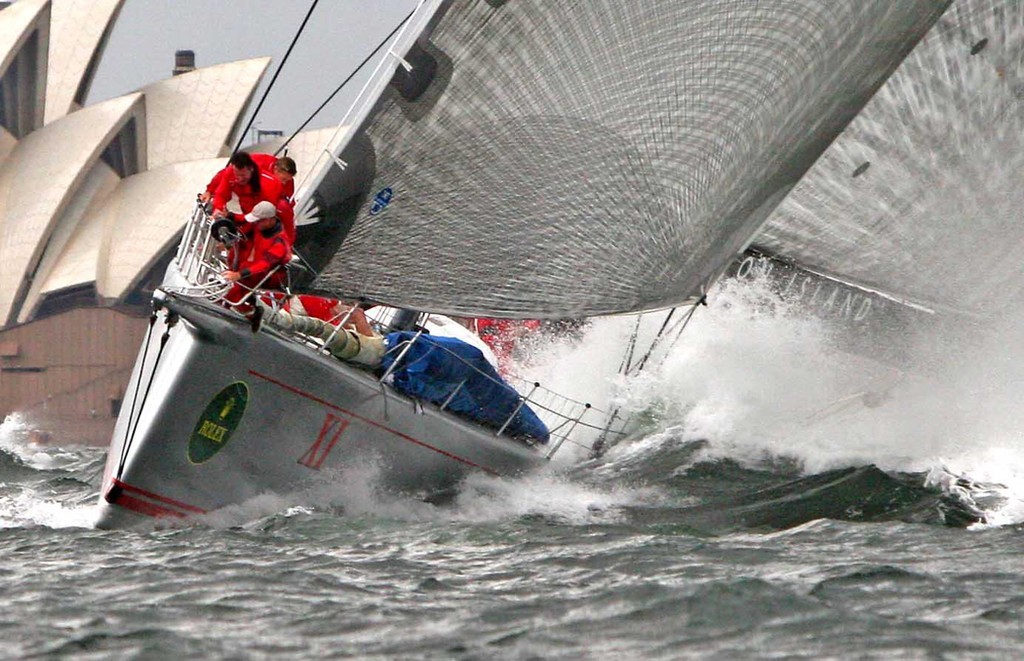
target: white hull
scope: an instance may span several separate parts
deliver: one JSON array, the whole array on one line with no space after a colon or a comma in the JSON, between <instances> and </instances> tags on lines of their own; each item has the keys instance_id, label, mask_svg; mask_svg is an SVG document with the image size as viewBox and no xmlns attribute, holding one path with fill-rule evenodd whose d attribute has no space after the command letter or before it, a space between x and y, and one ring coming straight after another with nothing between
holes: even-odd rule
<instances>
[{"instance_id":1,"label":"white hull","mask_svg":"<svg viewBox=\"0 0 1024 661\"><path fill-rule=\"evenodd\" d=\"M114 433L101 491L98 527L118 529L156 518L177 520L242 503L265 493L296 493L319 485L346 469L373 465L378 471L380 488L422 495L451 490L467 473L478 471L498 476L519 474L546 461L537 449L427 404L421 404L380 383L375 374L324 355L266 328L254 335L244 319L208 304L170 298L157 314L148 340L144 340Z\"/></svg>"}]
</instances>

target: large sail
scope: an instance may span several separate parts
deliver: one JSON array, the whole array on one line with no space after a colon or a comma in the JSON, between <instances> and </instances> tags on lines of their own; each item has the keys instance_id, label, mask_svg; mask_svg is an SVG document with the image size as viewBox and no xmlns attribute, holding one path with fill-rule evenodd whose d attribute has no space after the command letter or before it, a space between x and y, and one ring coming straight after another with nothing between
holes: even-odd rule
<instances>
[{"instance_id":1,"label":"large sail","mask_svg":"<svg viewBox=\"0 0 1024 661\"><path fill-rule=\"evenodd\" d=\"M754 243L758 248L807 268L935 310L955 310L981 316L995 314L1024 288L1024 183L1024 149L1020 143L1024 130L1024 4L997 0L957 0L881 90L775 212Z\"/></svg>"},{"instance_id":2,"label":"large sail","mask_svg":"<svg viewBox=\"0 0 1024 661\"><path fill-rule=\"evenodd\" d=\"M471 315L561 317L647 310L678 304L700 295L941 14L948 2L935 0L507 0L458 0L442 5L408 58L417 68L401 75L363 128L373 143L375 170L353 228L316 283L323 288L417 309Z\"/></svg>"}]
</instances>

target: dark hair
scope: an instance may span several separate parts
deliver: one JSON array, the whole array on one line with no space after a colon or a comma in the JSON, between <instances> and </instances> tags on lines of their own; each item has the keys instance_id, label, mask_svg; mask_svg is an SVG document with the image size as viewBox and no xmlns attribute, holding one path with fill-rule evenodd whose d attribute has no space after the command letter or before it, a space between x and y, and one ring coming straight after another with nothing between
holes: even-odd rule
<instances>
[{"instance_id":1,"label":"dark hair","mask_svg":"<svg viewBox=\"0 0 1024 661\"><path fill-rule=\"evenodd\" d=\"M294 160L287 156L283 156L276 159L275 166L282 171L294 176L297 171L296 165Z\"/></svg>"},{"instance_id":2,"label":"dark hair","mask_svg":"<svg viewBox=\"0 0 1024 661\"><path fill-rule=\"evenodd\" d=\"M253 192L258 194L261 190L260 183L260 171L256 163L248 153L243 151L237 151L231 157L230 164L236 168L250 168L252 173L249 179L249 185Z\"/></svg>"}]
</instances>

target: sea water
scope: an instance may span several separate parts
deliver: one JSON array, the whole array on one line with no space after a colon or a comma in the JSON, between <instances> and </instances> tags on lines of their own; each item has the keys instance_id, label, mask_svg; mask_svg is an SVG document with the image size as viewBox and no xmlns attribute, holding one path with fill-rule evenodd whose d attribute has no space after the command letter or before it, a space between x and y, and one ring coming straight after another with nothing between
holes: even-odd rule
<instances>
[{"instance_id":1,"label":"sea water","mask_svg":"<svg viewBox=\"0 0 1024 661\"><path fill-rule=\"evenodd\" d=\"M440 507L376 491L373 469L340 476L337 492L305 506L272 495L181 527L138 531L101 531L91 528L104 450L76 446L70 437L43 448L29 444L29 421L11 416L0 428L0 656L7 658L596 658L1018 658L1024 647L1024 527L1024 423L1018 415L1024 371L1005 346L1013 324L978 338L966 362L946 354L925 380L835 350L826 324L778 301L760 283L732 283L722 285L667 354L631 380L614 376L634 322L628 319L598 320L581 337L539 345L526 363L547 384L593 402L608 397L643 420L637 433L592 459L583 434L547 470L515 480L472 477L456 500ZM961 475L986 485L977 503L985 519L962 528L946 526L938 511ZM865 404L862 392L884 390L884 402Z\"/></svg>"}]
</instances>

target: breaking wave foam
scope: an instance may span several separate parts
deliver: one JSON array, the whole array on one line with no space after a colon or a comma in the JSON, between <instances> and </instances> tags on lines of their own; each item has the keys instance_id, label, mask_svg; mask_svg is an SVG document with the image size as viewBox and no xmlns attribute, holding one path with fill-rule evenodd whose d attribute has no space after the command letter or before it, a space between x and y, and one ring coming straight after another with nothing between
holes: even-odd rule
<instances>
[{"instance_id":1,"label":"breaking wave foam","mask_svg":"<svg viewBox=\"0 0 1024 661\"><path fill-rule=\"evenodd\" d=\"M36 446L28 438L34 426L19 414L12 414L0 424L0 451L12 459L5 467L7 472L0 481L0 528L39 526L52 528L91 527L95 515L94 506L62 501L53 496L52 490L46 488L46 478L55 472L59 474L82 463L82 457L70 451L55 447Z\"/></svg>"},{"instance_id":2,"label":"breaking wave foam","mask_svg":"<svg viewBox=\"0 0 1024 661\"><path fill-rule=\"evenodd\" d=\"M435 505L405 494L396 494L379 489L381 467L369 463L323 474L323 484L298 494L284 495L266 494L235 506L230 506L190 521L187 525L197 523L217 528L225 528L245 524L266 516L300 516L318 510L338 510L347 517L371 517L413 522L451 522L478 523L520 519L526 517L540 517L578 525L617 521L622 508L655 499L654 491L620 486L590 486L571 479L557 467L532 473L523 477L498 479L482 474L471 474L450 502ZM318 503L315 509L303 504Z\"/></svg>"},{"instance_id":3,"label":"breaking wave foam","mask_svg":"<svg viewBox=\"0 0 1024 661\"><path fill-rule=\"evenodd\" d=\"M95 505L71 505L47 497L37 491L26 488L13 495L0 496L0 528L16 528L32 526L40 526L48 528L89 528L93 526L95 515Z\"/></svg>"},{"instance_id":4,"label":"breaking wave foam","mask_svg":"<svg viewBox=\"0 0 1024 661\"><path fill-rule=\"evenodd\" d=\"M1024 395L1024 349L1014 349L1024 315L973 335L959 334L955 343L940 337L923 337L916 341L914 360L928 370L902 369L836 349L829 324L778 298L764 279L724 281L709 297L709 309L699 309L678 343L654 365L626 383L613 376L635 321L627 318L599 319L575 348L562 346L550 351L546 364L568 384L585 384L590 391L618 387L617 403L656 422L644 441L649 446L665 442L707 441L704 458L729 458L750 466L780 457L797 461L807 473L870 463L889 471L926 472L938 469L1002 487L1006 500L994 517L1006 523L1024 519L1024 420L1018 412ZM652 315L648 327L657 328L663 317Z\"/></svg>"}]
</instances>

